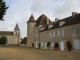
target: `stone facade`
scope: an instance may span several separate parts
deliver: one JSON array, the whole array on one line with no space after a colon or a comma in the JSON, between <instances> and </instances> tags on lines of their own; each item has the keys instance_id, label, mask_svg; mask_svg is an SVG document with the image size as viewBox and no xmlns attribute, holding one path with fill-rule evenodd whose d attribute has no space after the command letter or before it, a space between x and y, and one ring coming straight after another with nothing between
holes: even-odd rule
<instances>
[{"instance_id":1,"label":"stone facade","mask_svg":"<svg viewBox=\"0 0 80 60\"><path fill-rule=\"evenodd\" d=\"M20 39L20 31L18 25L19 24L16 24L15 29L12 31L0 31L0 37L3 36L5 36L7 39L7 43L5 44L10 45L19 45Z\"/></svg>"},{"instance_id":2,"label":"stone facade","mask_svg":"<svg viewBox=\"0 0 80 60\"><path fill-rule=\"evenodd\" d=\"M32 14L28 22L27 23L27 43L28 41L27 46L30 47L34 47L35 45L35 27L36 23L33 17L33 16Z\"/></svg>"},{"instance_id":3,"label":"stone facade","mask_svg":"<svg viewBox=\"0 0 80 60\"><path fill-rule=\"evenodd\" d=\"M80 24L70 25L71 26L61 27L61 28L52 29L47 31L40 32L40 42L43 42L43 45L42 48L47 47L47 46L44 45L49 41L51 42L51 45L50 48L53 48L54 49L52 45L52 43L58 42L59 45L59 47L62 47L60 46L61 44L59 43L62 41L64 42L64 50L67 50L66 43L67 41L70 41L72 44L72 48L75 49L74 42L75 40L79 40L79 42L80 42L80 33L79 32L80 31L80 28L79 28L80 27ZM65 32L63 33L64 34L63 36L60 36L58 35L58 31L60 31L63 30ZM75 28L77 31L75 35L72 33L72 29ZM50 35L51 32L55 32L55 36L52 37ZM80 45L79 45L79 49L80 49ZM77 32L78 32L78 33ZM79 43L80 44L80 43ZM46 49L47 49L47 48Z\"/></svg>"},{"instance_id":4,"label":"stone facade","mask_svg":"<svg viewBox=\"0 0 80 60\"><path fill-rule=\"evenodd\" d=\"M55 19L55 22L53 22L46 16L44 14L39 17L36 21L33 19L30 20L29 18L29 21L27 23L27 30L28 28L27 32L27 36L28 40L27 38L27 44L29 44L31 45L29 46L32 47L32 43L34 43L34 47L37 48L39 48L38 44L39 45L40 43L41 49L47 49L47 42L50 42L51 43L49 48L52 49L54 49L54 44L57 42L59 45L59 49L62 50L67 50L67 48L66 44L68 40L72 45L72 50L80 50L80 13L74 12L74 16L72 12L72 16L62 19L57 19L59 18ZM30 36L35 36L33 38ZM33 42L28 42L30 41L35 41ZM33 24L32 26L30 25ZM27 46L29 47L28 45Z\"/></svg>"}]
</instances>

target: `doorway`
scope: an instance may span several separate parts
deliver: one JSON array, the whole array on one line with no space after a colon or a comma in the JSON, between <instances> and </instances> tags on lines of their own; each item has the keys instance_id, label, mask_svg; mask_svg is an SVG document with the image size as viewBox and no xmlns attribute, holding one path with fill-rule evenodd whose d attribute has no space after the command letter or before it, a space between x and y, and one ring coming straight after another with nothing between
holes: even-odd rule
<instances>
[{"instance_id":1,"label":"doorway","mask_svg":"<svg viewBox=\"0 0 80 60\"><path fill-rule=\"evenodd\" d=\"M79 40L74 40L74 48L76 49L80 49L80 44Z\"/></svg>"},{"instance_id":2,"label":"doorway","mask_svg":"<svg viewBox=\"0 0 80 60\"><path fill-rule=\"evenodd\" d=\"M60 43L60 50L64 50L64 42L62 40Z\"/></svg>"},{"instance_id":3,"label":"doorway","mask_svg":"<svg viewBox=\"0 0 80 60\"><path fill-rule=\"evenodd\" d=\"M34 43L32 43L32 47L34 48Z\"/></svg>"}]
</instances>

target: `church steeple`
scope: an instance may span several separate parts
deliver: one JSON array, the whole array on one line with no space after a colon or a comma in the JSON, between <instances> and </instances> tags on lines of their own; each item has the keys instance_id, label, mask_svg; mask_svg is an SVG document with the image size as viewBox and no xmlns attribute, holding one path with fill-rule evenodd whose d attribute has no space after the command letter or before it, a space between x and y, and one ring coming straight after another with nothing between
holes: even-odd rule
<instances>
[{"instance_id":1,"label":"church steeple","mask_svg":"<svg viewBox=\"0 0 80 60\"><path fill-rule=\"evenodd\" d=\"M20 31L18 24L19 23L17 23L14 29L15 30L19 30Z\"/></svg>"},{"instance_id":2,"label":"church steeple","mask_svg":"<svg viewBox=\"0 0 80 60\"><path fill-rule=\"evenodd\" d=\"M34 16L32 14L27 22L35 22Z\"/></svg>"}]
</instances>

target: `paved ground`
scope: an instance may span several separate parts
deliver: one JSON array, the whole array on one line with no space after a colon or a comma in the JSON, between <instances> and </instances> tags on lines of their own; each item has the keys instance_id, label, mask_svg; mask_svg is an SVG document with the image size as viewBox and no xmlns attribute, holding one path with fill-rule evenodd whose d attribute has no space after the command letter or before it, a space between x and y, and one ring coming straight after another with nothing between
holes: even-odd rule
<instances>
[{"instance_id":1,"label":"paved ground","mask_svg":"<svg viewBox=\"0 0 80 60\"><path fill-rule=\"evenodd\" d=\"M65 51L66 52L60 51L56 51L44 50L34 49L30 48L16 47L0 47L0 60L80 60L80 52L67 52Z\"/></svg>"}]
</instances>

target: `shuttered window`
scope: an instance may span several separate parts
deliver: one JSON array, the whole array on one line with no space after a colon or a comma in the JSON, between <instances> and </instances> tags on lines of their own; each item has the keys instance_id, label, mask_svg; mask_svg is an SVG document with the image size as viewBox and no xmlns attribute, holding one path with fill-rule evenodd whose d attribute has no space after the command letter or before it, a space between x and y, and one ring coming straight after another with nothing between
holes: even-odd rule
<instances>
[{"instance_id":1,"label":"shuttered window","mask_svg":"<svg viewBox=\"0 0 80 60\"><path fill-rule=\"evenodd\" d=\"M43 42L41 42L41 46L43 46Z\"/></svg>"},{"instance_id":2,"label":"shuttered window","mask_svg":"<svg viewBox=\"0 0 80 60\"><path fill-rule=\"evenodd\" d=\"M60 30L59 32L58 30L58 36L64 36L64 30Z\"/></svg>"},{"instance_id":3,"label":"shuttered window","mask_svg":"<svg viewBox=\"0 0 80 60\"><path fill-rule=\"evenodd\" d=\"M72 34L75 35L76 35L76 29L74 27L72 30Z\"/></svg>"},{"instance_id":4,"label":"shuttered window","mask_svg":"<svg viewBox=\"0 0 80 60\"><path fill-rule=\"evenodd\" d=\"M50 37L55 37L55 32L50 32Z\"/></svg>"}]
</instances>

